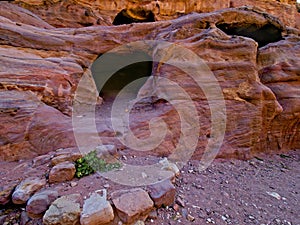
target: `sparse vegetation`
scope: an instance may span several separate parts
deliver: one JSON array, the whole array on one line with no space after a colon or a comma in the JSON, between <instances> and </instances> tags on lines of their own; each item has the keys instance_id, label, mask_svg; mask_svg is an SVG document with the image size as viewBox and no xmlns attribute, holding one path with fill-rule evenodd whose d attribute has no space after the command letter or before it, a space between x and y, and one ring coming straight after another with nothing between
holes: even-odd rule
<instances>
[{"instance_id":1,"label":"sparse vegetation","mask_svg":"<svg viewBox=\"0 0 300 225\"><path fill-rule=\"evenodd\" d=\"M83 157L79 159L75 162L76 172L75 176L78 178L89 175L97 171L101 172L105 172L120 168L121 164L117 162L115 163L109 163L105 161L105 160L98 157L97 156L96 150L90 152Z\"/></svg>"}]
</instances>

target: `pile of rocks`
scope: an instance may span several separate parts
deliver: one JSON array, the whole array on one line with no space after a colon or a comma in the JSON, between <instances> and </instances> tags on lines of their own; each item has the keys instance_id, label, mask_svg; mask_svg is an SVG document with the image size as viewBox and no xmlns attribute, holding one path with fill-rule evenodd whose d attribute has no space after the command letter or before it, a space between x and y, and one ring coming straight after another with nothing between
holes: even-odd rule
<instances>
[{"instance_id":1,"label":"pile of rocks","mask_svg":"<svg viewBox=\"0 0 300 225\"><path fill-rule=\"evenodd\" d=\"M60 196L56 185L73 179L76 171L74 161L83 156L73 149L60 149L50 156L46 155L36 157L32 163L33 168L43 164L50 166L49 172L49 176L37 177L29 177L23 180L19 183L16 182L11 185L0 187L0 205L5 205L9 203L16 205L25 206L25 222L34 219L42 219L44 225L73 224L91 225L108 224L143 224L148 217L156 213L156 209L164 206L168 206L174 204L176 192L174 185L169 179L161 181L155 184L138 188L112 190L112 193L108 193L104 186L99 186L100 190L90 192L86 198L83 194L69 194ZM175 170L174 176L179 171Z\"/></svg>"},{"instance_id":2,"label":"pile of rocks","mask_svg":"<svg viewBox=\"0 0 300 225\"><path fill-rule=\"evenodd\" d=\"M26 212L28 217L34 219L42 217L43 224L47 225L72 224L92 225L107 224L135 224L138 220L140 224L148 218L149 214L157 208L173 204L176 193L175 188L169 179L156 184L149 186L144 189L140 188L136 188L124 190L118 190L111 193L109 201L107 198L107 190L103 189L90 194L90 196L81 203L82 197L80 194L72 194L59 197L58 192L53 189L40 189L46 185L46 179L34 178L27 178L20 183L14 190L11 190L11 197L14 204L22 205L26 204ZM3 197L3 192L2 190L1 197ZM5 197L9 198L10 194ZM98 194L101 190L102 194ZM1 204L5 203L1 200Z\"/></svg>"}]
</instances>

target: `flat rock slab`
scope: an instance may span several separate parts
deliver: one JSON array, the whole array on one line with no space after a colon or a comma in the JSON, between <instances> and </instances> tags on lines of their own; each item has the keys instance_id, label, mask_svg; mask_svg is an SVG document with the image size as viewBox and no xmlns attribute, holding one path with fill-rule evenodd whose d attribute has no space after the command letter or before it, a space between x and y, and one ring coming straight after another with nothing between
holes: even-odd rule
<instances>
[{"instance_id":1,"label":"flat rock slab","mask_svg":"<svg viewBox=\"0 0 300 225\"><path fill-rule=\"evenodd\" d=\"M122 190L113 192L111 196L114 206L116 207L117 213L121 220L125 223L131 223L139 219L145 219L150 211L152 210L154 205L153 202L146 191L142 190L144 189L136 188L138 189Z\"/></svg>"},{"instance_id":2,"label":"flat rock slab","mask_svg":"<svg viewBox=\"0 0 300 225\"><path fill-rule=\"evenodd\" d=\"M42 178L38 178L30 177L21 182L16 188L12 195L12 202L15 204L22 204L26 203L29 198L37 191L46 185L46 179Z\"/></svg>"}]
</instances>

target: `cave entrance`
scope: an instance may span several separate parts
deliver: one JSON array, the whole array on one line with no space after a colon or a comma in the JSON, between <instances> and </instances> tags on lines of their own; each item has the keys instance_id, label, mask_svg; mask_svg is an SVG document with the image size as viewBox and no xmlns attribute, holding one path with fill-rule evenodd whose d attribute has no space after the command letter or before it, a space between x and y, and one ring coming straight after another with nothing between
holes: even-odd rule
<instances>
[{"instance_id":1,"label":"cave entrance","mask_svg":"<svg viewBox=\"0 0 300 225\"><path fill-rule=\"evenodd\" d=\"M126 10L128 9L123 9L122 11L118 13L113 22L113 25L118 25L136 23L151 22L155 22L155 17L152 11L150 11L139 9L134 9Z\"/></svg>"},{"instance_id":2,"label":"cave entrance","mask_svg":"<svg viewBox=\"0 0 300 225\"><path fill-rule=\"evenodd\" d=\"M217 27L229 35L235 35L248 37L253 39L258 43L259 47L261 47L273 42L276 42L282 40L282 33L281 35L282 30L275 26L271 24L267 24L263 26L260 27L256 24L239 24L219 23L221 24L217 24Z\"/></svg>"},{"instance_id":3,"label":"cave entrance","mask_svg":"<svg viewBox=\"0 0 300 225\"><path fill-rule=\"evenodd\" d=\"M109 53L105 54L105 57L101 58L101 63L95 63L91 66L93 77L100 95L103 99L103 103L100 107L107 113L110 113L111 107L115 98L120 92L122 89L122 99L128 103L132 100L135 99L139 91L144 84L152 73L152 67L153 63L152 59L148 54L141 52L134 52L125 54ZM115 72L117 65L120 69L116 72ZM129 89L124 87L131 85ZM130 62L138 62L132 64Z\"/></svg>"}]
</instances>

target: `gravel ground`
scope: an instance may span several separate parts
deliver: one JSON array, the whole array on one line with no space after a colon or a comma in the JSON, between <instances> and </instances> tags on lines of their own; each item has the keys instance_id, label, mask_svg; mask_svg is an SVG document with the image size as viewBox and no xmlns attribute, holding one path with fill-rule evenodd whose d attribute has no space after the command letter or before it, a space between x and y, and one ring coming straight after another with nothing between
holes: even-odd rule
<instances>
[{"instance_id":1,"label":"gravel ground","mask_svg":"<svg viewBox=\"0 0 300 225\"><path fill-rule=\"evenodd\" d=\"M199 172L198 167L198 161L191 161L181 170L181 174L176 180L175 184L177 192L176 202L173 206L159 209L150 216L145 223L146 225L193 224L197 225L206 224L215 224L220 225L224 224L245 225L251 224L266 225L300 225L300 150L282 154L263 156L246 161L232 159L223 160L219 159L215 160L209 168L204 171ZM73 193L80 193L84 196L87 195L100 187L107 187L109 192L119 189L126 188L103 179L98 173L79 179L75 179L71 182L62 183L50 186L59 190L61 195ZM37 169L31 168L29 162L23 162L23 164L11 163L1 163L1 170L2 175L1 182L2 184L12 180L17 180L26 175L35 176L46 173L48 167L46 166ZM0 224L13 225L21 224L20 220L22 213L24 217L24 206L16 207L9 206L4 208L0 208ZM40 220L33 220L27 224L38 225L42 224ZM73 187L72 182L77 184ZM1 219L5 218L1 223Z\"/></svg>"},{"instance_id":2,"label":"gravel ground","mask_svg":"<svg viewBox=\"0 0 300 225\"><path fill-rule=\"evenodd\" d=\"M191 161L182 169L180 177L176 182L177 195L176 204L172 207L158 210L157 219L153 220L149 219L146 223L156 225L161 224L165 225L170 224L231 224L240 225L244 224L275 225L300 225L300 150L282 154L267 156L246 161L234 160L216 160L206 171L198 172L198 161Z\"/></svg>"}]
</instances>

